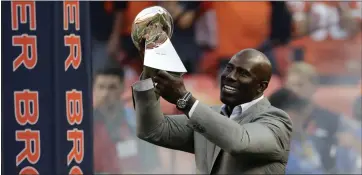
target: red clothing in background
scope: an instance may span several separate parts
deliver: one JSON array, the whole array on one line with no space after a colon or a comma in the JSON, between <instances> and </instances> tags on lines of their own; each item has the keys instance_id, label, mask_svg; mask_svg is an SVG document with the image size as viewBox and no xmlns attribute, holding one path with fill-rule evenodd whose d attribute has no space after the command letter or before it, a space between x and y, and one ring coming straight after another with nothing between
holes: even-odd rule
<instances>
[{"instance_id":1,"label":"red clothing in background","mask_svg":"<svg viewBox=\"0 0 362 175\"><path fill-rule=\"evenodd\" d=\"M116 145L113 141L109 136L108 131L105 125L101 122L94 122L94 127L93 125L94 131L93 143L94 157L94 172L97 173L106 173L119 174L121 171L120 166L121 162L117 155Z\"/></svg>"}]
</instances>

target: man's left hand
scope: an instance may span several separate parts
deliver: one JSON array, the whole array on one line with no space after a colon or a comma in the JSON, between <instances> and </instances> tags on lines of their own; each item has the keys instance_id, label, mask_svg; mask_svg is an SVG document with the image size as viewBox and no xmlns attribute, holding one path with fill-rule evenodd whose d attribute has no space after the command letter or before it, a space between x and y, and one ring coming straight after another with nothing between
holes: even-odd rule
<instances>
[{"instance_id":1,"label":"man's left hand","mask_svg":"<svg viewBox=\"0 0 362 175\"><path fill-rule=\"evenodd\" d=\"M183 97L187 92L186 88L185 88L183 80L181 77L177 77L173 76L165 71L161 70L153 77L153 80L155 84L156 93L163 97L165 100L173 104L176 104L177 100Z\"/></svg>"}]
</instances>

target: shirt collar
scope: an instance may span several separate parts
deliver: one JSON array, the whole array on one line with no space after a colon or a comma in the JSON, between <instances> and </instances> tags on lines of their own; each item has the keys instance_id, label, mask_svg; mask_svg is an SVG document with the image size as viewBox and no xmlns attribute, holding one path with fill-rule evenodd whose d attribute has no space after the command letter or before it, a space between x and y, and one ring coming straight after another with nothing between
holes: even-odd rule
<instances>
[{"instance_id":1,"label":"shirt collar","mask_svg":"<svg viewBox=\"0 0 362 175\"><path fill-rule=\"evenodd\" d=\"M264 98L263 94L262 96L258 98L253 100L253 101L246 103L240 105L243 111L245 111L253 105L260 101L260 100Z\"/></svg>"},{"instance_id":2,"label":"shirt collar","mask_svg":"<svg viewBox=\"0 0 362 175\"><path fill-rule=\"evenodd\" d=\"M235 116L235 115L240 114L245 111L252 106L264 98L264 95L262 95L262 96L249 102L239 105L235 107L234 108L230 116ZM224 105L226 104L222 105L221 110L224 115L227 115L226 110L226 105ZM237 114L236 113L237 111Z\"/></svg>"}]
</instances>

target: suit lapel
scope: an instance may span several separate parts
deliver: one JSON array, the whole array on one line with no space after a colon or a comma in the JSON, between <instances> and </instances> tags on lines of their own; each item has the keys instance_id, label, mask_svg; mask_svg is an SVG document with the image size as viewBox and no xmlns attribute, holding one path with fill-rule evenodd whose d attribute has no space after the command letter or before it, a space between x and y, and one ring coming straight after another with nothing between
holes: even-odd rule
<instances>
[{"instance_id":1,"label":"suit lapel","mask_svg":"<svg viewBox=\"0 0 362 175\"><path fill-rule=\"evenodd\" d=\"M270 105L269 101L265 98L264 98L257 103L252 106L245 111L244 111L236 117L232 119L240 124L243 119L250 117L255 113L261 109L265 106ZM209 174L211 173L215 163L221 151L221 148L218 146L210 142L210 143L214 145L215 147L213 155L212 164L210 171L209 169ZM221 107L219 110L222 115L221 109Z\"/></svg>"}]
</instances>

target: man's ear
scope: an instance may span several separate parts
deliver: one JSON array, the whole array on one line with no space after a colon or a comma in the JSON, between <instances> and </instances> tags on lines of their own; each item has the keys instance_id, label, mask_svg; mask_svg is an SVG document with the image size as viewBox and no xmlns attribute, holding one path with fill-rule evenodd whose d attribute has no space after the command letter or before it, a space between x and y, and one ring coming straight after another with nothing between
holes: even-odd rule
<instances>
[{"instance_id":1,"label":"man's ear","mask_svg":"<svg viewBox=\"0 0 362 175\"><path fill-rule=\"evenodd\" d=\"M259 83L259 86L257 90L259 93L263 93L267 88L269 83L268 81L261 81L263 82Z\"/></svg>"}]
</instances>

